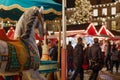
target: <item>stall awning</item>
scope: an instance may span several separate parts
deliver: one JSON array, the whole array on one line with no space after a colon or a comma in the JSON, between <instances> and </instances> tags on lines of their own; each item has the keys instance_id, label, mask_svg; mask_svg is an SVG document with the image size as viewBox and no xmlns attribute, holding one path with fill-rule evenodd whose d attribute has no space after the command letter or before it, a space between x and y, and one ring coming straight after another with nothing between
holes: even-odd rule
<instances>
[{"instance_id":1,"label":"stall awning","mask_svg":"<svg viewBox=\"0 0 120 80\"><path fill-rule=\"evenodd\" d=\"M104 25L102 25L98 33L100 36L107 37L114 37L114 35L107 29L106 28Z\"/></svg>"},{"instance_id":2,"label":"stall awning","mask_svg":"<svg viewBox=\"0 0 120 80\"><path fill-rule=\"evenodd\" d=\"M88 36L97 36L98 34L96 29L93 23L89 24L89 26L87 28L85 32L86 32Z\"/></svg>"}]
</instances>

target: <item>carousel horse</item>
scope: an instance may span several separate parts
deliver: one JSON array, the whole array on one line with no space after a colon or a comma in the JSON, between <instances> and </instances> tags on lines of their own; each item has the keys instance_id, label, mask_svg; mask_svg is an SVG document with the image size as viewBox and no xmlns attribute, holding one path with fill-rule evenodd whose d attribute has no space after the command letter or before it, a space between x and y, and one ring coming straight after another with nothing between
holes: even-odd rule
<instances>
[{"instance_id":1,"label":"carousel horse","mask_svg":"<svg viewBox=\"0 0 120 80\"><path fill-rule=\"evenodd\" d=\"M8 39L6 35L4 30L2 29L0 29L0 75L5 75L3 76L10 75L15 75L21 73L21 72L31 70L29 69L37 70L39 69L40 61L39 57L40 58L38 49L36 43L34 33L35 35L35 30L34 30L37 26L38 32L39 30L40 35L43 35L43 17L42 13L43 9L41 7L40 9L36 8L32 8L30 9L23 13L23 14L20 18L16 26L15 33L14 38L15 36L15 40ZM25 79L28 80L30 79Z\"/></svg>"}]
</instances>

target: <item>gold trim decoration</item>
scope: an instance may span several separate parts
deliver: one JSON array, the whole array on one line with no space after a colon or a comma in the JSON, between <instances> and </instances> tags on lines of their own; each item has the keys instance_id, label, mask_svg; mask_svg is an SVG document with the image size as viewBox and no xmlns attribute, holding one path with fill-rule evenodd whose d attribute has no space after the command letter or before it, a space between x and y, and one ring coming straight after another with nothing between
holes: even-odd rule
<instances>
[{"instance_id":1,"label":"gold trim decoration","mask_svg":"<svg viewBox=\"0 0 120 80\"><path fill-rule=\"evenodd\" d=\"M4 5L0 5L1 10L3 8L4 10L10 10L16 8L20 9L21 11L23 11L23 12L26 10L29 9L29 8L23 8L23 7L21 7L20 5L15 4L10 6L4 6ZM33 6L34 7L34 6ZM31 8L31 7L30 8Z\"/></svg>"},{"instance_id":2,"label":"gold trim decoration","mask_svg":"<svg viewBox=\"0 0 120 80\"><path fill-rule=\"evenodd\" d=\"M48 13L52 12L58 15L62 15L62 12L59 12L55 10L52 8L48 10L44 10L44 14L48 14Z\"/></svg>"},{"instance_id":3,"label":"gold trim decoration","mask_svg":"<svg viewBox=\"0 0 120 80\"><path fill-rule=\"evenodd\" d=\"M6 18L1 18L0 16L0 21L8 21L17 23L17 20L13 20L8 17ZM53 22L55 22L53 21L57 19L58 21L58 19L61 20L61 18L56 18L53 20L44 20L49 23Z\"/></svg>"},{"instance_id":4,"label":"gold trim decoration","mask_svg":"<svg viewBox=\"0 0 120 80\"><path fill-rule=\"evenodd\" d=\"M7 17L8 18L1 18L0 16L0 21L16 21L14 20L13 20Z\"/></svg>"}]
</instances>

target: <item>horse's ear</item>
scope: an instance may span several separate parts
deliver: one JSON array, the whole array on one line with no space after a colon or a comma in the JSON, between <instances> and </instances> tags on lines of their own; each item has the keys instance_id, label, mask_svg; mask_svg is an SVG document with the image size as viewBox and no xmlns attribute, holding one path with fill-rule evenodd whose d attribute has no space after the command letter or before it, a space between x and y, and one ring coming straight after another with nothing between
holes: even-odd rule
<instances>
[{"instance_id":1,"label":"horse's ear","mask_svg":"<svg viewBox=\"0 0 120 80\"><path fill-rule=\"evenodd\" d=\"M39 13L42 13L43 14L44 7L42 5L40 9L39 8Z\"/></svg>"}]
</instances>

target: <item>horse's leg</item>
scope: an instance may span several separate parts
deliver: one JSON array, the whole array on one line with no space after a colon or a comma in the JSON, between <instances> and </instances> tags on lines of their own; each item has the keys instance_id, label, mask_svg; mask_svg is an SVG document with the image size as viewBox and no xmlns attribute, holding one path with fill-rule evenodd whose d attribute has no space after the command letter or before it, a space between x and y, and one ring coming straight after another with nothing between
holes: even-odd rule
<instances>
[{"instance_id":1,"label":"horse's leg","mask_svg":"<svg viewBox=\"0 0 120 80\"><path fill-rule=\"evenodd\" d=\"M45 77L41 76L39 72L37 71L39 70L35 70L31 69L32 70L24 71L23 74L23 78L21 79L26 80L46 80Z\"/></svg>"},{"instance_id":2,"label":"horse's leg","mask_svg":"<svg viewBox=\"0 0 120 80\"><path fill-rule=\"evenodd\" d=\"M22 74L22 80L32 80L30 79L30 75L29 71L24 71L22 72L23 76Z\"/></svg>"}]
</instances>

